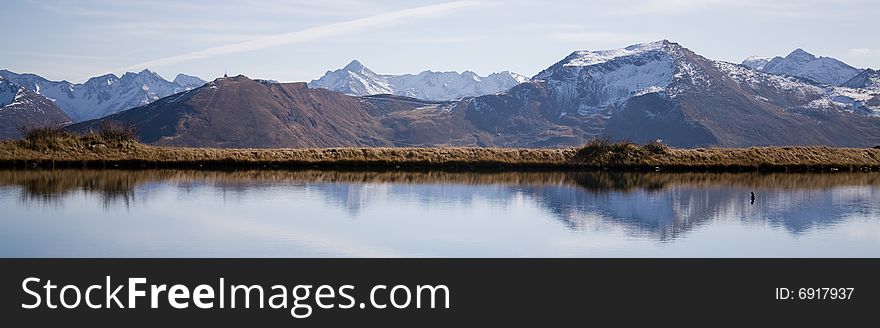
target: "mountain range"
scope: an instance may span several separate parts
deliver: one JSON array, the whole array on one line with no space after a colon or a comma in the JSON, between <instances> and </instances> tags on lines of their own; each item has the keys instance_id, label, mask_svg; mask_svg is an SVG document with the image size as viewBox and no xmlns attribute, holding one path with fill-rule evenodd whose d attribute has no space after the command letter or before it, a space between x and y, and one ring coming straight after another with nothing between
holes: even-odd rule
<instances>
[{"instance_id":1,"label":"mountain range","mask_svg":"<svg viewBox=\"0 0 880 328\"><path fill-rule=\"evenodd\" d=\"M424 71L418 74L390 75L380 75L367 68L358 61L354 60L341 69L327 72L321 78L309 82L309 87L329 89L349 95L360 96L382 94L390 94L414 98L439 101L450 100L458 100L464 97L485 95L504 91L520 83L527 81L527 77L507 71L491 74L483 78L470 71L466 71L462 73L452 72L440 72Z\"/></svg>"},{"instance_id":2,"label":"mountain range","mask_svg":"<svg viewBox=\"0 0 880 328\"><path fill-rule=\"evenodd\" d=\"M356 61L311 83L281 83L238 76L220 78L199 87L171 95L148 104L100 118L71 125L70 129L81 131L95 129L104 119L134 124L143 142L160 145L204 147L459 146L500 147L551 147L579 145L593 138L628 139L640 143L659 139L672 147L734 147L776 145L818 145L860 147L880 145L880 87L877 70L856 68L798 50L787 56L771 59L758 68L754 63L738 64L708 59L674 42L663 40L616 49L576 51L527 80L504 90L458 99L453 94L450 100L430 100L423 94L416 98L390 86L365 81L393 81L386 75L377 75ZM417 79L420 90L440 90L434 95L451 94L428 79ZM410 77L450 74L461 77L469 73L424 73Z\"/></svg>"},{"instance_id":3,"label":"mountain range","mask_svg":"<svg viewBox=\"0 0 880 328\"><path fill-rule=\"evenodd\" d=\"M20 74L0 69L0 77L12 83L22 86L51 100L75 122L99 118L125 110L150 103L160 98L201 86L206 82L196 77L180 74L172 82L166 80L157 74L148 70L144 70L138 73L126 73L120 77L113 74L108 74L91 78L83 83L73 83L65 81L51 81L35 74Z\"/></svg>"}]
</instances>

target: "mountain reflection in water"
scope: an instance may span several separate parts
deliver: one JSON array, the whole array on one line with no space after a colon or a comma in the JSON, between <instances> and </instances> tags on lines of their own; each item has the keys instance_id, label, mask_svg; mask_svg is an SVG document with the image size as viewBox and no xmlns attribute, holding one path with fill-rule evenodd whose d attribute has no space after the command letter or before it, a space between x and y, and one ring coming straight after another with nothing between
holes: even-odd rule
<instances>
[{"instance_id":1,"label":"mountain reflection in water","mask_svg":"<svg viewBox=\"0 0 880 328\"><path fill-rule=\"evenodd\" d=\"M18 206L32 208L65 209L69 200L86 198L101 204L105 211L134 210L143 206L164 206L153 199L154 195L170 188L183 195L182 202L196 190L205 189L225 204L248 202L253 197L290 195L305 191L319 196L314 200L344 211L349 218L359 218L366 211L395 209L376 209L374 204L402 201L428 208L452 205L467 208L477 202L490 204L490 208L508 209L525 202L542 210L572 233L587 231L619 230L632 238L652 240L667 243L673 242L706 225L728 222L759 226L781 227L794 237L817 229L832 229L845 220L880 221L880 175L864 173L806 174L709 173L514 172L492 173L446 172L240 171L230 172L163 170L125 171L121 170L19 170L0 172L0 196L16 194ZM757 194L753 205L750 199L750 192ZM868 232L874 238L880 233ZM505 224L500 218L496 224Z\"/></svg>"}]
</instances>

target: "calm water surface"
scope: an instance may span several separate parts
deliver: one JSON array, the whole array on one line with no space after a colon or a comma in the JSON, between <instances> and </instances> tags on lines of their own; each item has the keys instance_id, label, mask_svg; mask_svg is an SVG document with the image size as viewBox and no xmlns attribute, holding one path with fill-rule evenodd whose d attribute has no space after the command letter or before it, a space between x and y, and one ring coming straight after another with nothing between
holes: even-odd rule
<instances>
[{"instance_id":1,"label":"calm water surface","mask_svg":"<svg viewBox=\"0 0 880 328\"><path fill-rule=\"evenodd\" d=\"M306 171L247 171L243 172L68 170L42 171L0 171L0 257L610 257L880 257L880 175L871 173L807 174L538 173L354 172ZM754 204L749 194L755 192Z\"/></svg>"}]
</instances>

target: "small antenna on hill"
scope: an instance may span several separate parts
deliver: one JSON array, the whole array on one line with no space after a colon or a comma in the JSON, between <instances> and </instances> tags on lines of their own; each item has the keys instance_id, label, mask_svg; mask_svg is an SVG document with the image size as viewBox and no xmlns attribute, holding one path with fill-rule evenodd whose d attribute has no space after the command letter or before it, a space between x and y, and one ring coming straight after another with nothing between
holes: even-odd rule
<instances>
[{"instance_id":1,"label":"small antenna on hill","mask_svg":"<svg viewBox=\"0 0 880 328\"><path fill-rule=\"evenodd\" d=\"M224 78L228 78L228 73L227 69L224 69Z\"/></svg>"}]
</instances>

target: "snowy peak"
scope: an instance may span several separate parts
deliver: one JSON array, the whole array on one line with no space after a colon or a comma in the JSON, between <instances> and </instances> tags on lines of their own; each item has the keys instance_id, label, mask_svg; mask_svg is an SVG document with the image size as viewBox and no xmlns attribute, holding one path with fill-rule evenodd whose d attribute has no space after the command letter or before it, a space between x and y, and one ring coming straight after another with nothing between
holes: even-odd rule
<instances>
[{"instance_id":1,"label":"snowy peak","mask_svg":"<svg viewBox=\"0 0 880 328\"><path fill-rule=\"evenodd\" d=\"M559 80L566 81L574 79L583 73L592 72L599 74L603 72L620 69L624 66L640 67L651 62L662 61L670 62L675 58L684 58L684 48L676 43L665 40L631 45L625 48L605 50L582 50L576 51L538 74L532 79L537 81L546 80ZM595 68L599 66L605 67L602 69Z\"/></svg>"},{"instance_id":2,"label":"snowy peak","mask_svg":"<svg viewBox=\"0 0 880 328\"><path fill-rule=\"evenodd\" d=\"M343 67L343 70L355 72L361 72L366 68L362 63L357 60L352 60L350 63Z\"/></svg>"},{"instance_id":3,"label":"snowy peak","mask_svg":"<svg viewBox=\"0 0 880 328\"><path fill-rule=\"evenodd\" d=\"M184 74L180 73L174 78L173 83L188 90L194 89L199 87L208 82L198 77Z\"/></svg>"},{"instance_id":4,"label":"snowy peak","mask_svg":"<svg viewBox=\"0 0 880 328\"><path fill-rule=\"evenodd\" d=\"M623 57L634 56L650 52L672 51L677 44L671 42L666 40L652 42L632 45L621 49L601 50L581 50L573 52L559 63L563 66L573 66L577 67L584 66L590 66L605 63Z\"/></svg>"},{"instance_id":5,"label":"snowy peak","mask_svg":"<svg viewBox=\"0 0 880 328\"><path fill-rule=\"evenodd\" d=\"M767 63L768 63L774 58L768 57L754 56L750 56L743 61L741 65L754 69L759 70L763 70Z\"/></svg>"},{"instance_id":6,"label":"snowy peak","mask_svg":"<svg viewBox=\"0 0 880 328\"><path fill-rule=\"evenodd\" d=\"M457 100L464 97L496 93L506 90L513 86L529 80L524 76L506 71L482 77L472 71L456 72L435 72L427 70L417 74L393 75L384 75L373 72L356 59L341 69L330 71L320 78L309 82L309 88L322 88L357 96L380 94L391 94L429 100Z\"/></svg>"},{"instance_id":7,"label":"snowy peak","mask_svg":"<svg viewBox=\"0 0 880 328\"><path fill-rule=\"evenodd\" d=\"M114 74L106 74L104 75L90 78L83 84L88 85L111 85L120 79Z\"/></svg>"},{"instance_id":8,"label":"snowy peak","mask_svg":"<svg viewBox=\"0 0 880 328\"><path fill-rule=\"evenodd\" d=\"M508 71L501 71L503 72L493 73L488 76L487 75L487 79L502 79L500 80L512 79L517 82L517 84L526 82L530 80L530 78L526 76L512 72Z\"/></svg>"},{"instance_id":9,"label":"snowy peak","mask_svg":"<svg viewBox=\"0 0 880 328\"><path fill-rule=\"evenodd\" d=\"M800 48L797 48L784 58L787 59L791 60L812 61L818 59L817 57L810 53Z\"/></svg>"},{"instance_id":10,"label":"snowy peak","mask_svg":"<svg viewBox=\"0 0 880 328\"><path fill-rule=\"evenodd\" d=\"M621 49L603 50L581 50L575 52L536 75L531 81L545 84L554 96L557 107L567 109L559 115L566 115L573 112L583 115L592 115L613 107L617 107L630 98L650 93L660 93L681 92L683 83L675 83L675 90L671 89L676 81L686 81L693 85L702 76L699 71L700 64L693 62L695 55L676 43L665 40L632 45Z\"/></svg>"},{"instance_id":11,"label":"snowy peak","mask_svg":"<svg viewBox=\"0 0 880 328\"><path fill-rule=\"evenodd\" d=\"M124 74L121 78L121 80L130 80L142 82L149 83L163 84L172 85L173 83L166 80L156 73L145 69L140 72L136 73L128 72Z\"/></svg>"},{"instance_id":12,"label":"snowy peak","mask_svg":"<svg viewBox=\"0 0 880 328\"><path fill-rule=\"evenodd\" d=\"M393 93L389 86L386 78L375 73L365 67L358 60L354 60L341 69L326 72L320 79L311 81L308 85L313 88L322 88L336 91L350 95L359 95L388 94Z\"/></svg>"},{"instance_id":13,"label":"snowy peak","mask_svg":"<svg viewBox=\"0 0 880 328\"><path fill-rule=\"evenodd\" d=\"M166 80L157 73L153 72L148 69L143 69L142 71L137 74L140 75L144 75L149 76L153 78L157 79Z\"/></svg>"},{"instance_id":14,"label":"snowy peak","mask_svg":"<svg viewBox=\"0 0 880 328\"><path fill-rule=\"evenodd\" d=\"M838 60L830 57L818 57L802 49L798 48L783 58L777 56L762 66L753 68L759 69L772 74L796 77L828 85L839 85L859 74L860 70Z\"/></svg>"}]
</instances>

